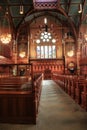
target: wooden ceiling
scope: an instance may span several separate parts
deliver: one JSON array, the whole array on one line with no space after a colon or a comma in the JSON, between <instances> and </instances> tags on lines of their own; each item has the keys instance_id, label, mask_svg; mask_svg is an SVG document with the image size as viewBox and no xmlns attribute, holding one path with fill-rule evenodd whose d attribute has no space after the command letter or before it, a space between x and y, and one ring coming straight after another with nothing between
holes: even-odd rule
<instances>
[{"instance_id":1,"label":"wooden ceiling","mask_svg":"<svg viewBox=\"0 0 87 130\"><path fill-rule=\"evenodd\" d=\"M17 31L21 24L25 23L26 22L30 22L30 23L37 18L43 16L47 15L55 19L63 25L72 27L74 33L76 34L79 29L79 28L81 24L85 24L87 20L86 21L87 13L87 0L0 0L0 20L1 18L2 20L6 13L6 11L8 11L8 15L12 29L16 31ZM24 13L22 14L18 13L20 12L20 5L23 5L24 9ZM79 14L78 12L78 8L81 3L82 7L82 13Z\"/></svg>"}]
</instances>

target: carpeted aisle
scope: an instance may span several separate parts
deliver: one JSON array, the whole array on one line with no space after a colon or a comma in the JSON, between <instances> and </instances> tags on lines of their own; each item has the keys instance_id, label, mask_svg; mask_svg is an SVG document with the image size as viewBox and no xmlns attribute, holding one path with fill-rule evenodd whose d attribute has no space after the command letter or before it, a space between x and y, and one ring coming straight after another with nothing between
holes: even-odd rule
<instances>
[{"instance_id":1,"label":"carpeted aisle","mask_svg":"<svg viewBox=\"0 0 87 130\"><path fill-rule=\"evenodd\" d=\"M50 80L44 80L42 83L42 90L40 104L39 108L39 112L37 120L37 125L23 125L5 124L0 124L0 130L87 130L87 112L84 111L79 105L74 102L72 98L71 98L64 92L61 89L54 81Z\"/></svg>"}]
</instances>

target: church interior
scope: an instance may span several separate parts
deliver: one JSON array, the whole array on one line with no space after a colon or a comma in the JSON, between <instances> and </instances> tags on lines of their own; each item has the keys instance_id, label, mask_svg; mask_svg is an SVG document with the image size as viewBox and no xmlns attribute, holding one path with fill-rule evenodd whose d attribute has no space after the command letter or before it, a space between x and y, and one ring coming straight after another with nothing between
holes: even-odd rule
<instances>
[{"instance_id":1,"label":"church interior","mask_svg":"<svg viewBox=\"0 0 87 130\"><path fill-rule=\"evenodd\" d=\"M43 92L47 93L47 98L49 98L48 94L51 92L53 94L52 90L49 89L54 89L55 93L57 87L62 100L69 102L66 96L63 100L63 95L60 91L63 93L68 95L70 99L74 101L74 104L79 105L79 107L86 117L85 117L84 121L87 122L87 0L0 0L0 128L8 130L12 130L9 126L3 127L2 123L19 124L35 124L34 129L29 127L29 129L33 130L41 129L43 128L36 128L37 124L38 124L37 119L41 108L40 106L43 100L42 97L45 98ZM87 129L86 123L84 123L81 127L84 126L83 130ZM61 126L56 126L55 130L59 128L62 130ZM29 130L23 126L22 130ZM72 130L69 125L69 128L63 130L70 130ZM76 127L76 130L80 130L80 125L79 127ZM48 128L43 127L44 130L51 129L47 127ZM46 105L50 106L48 101ZM56 102L55 105L57 105L57 101L53 101ZM56 118L53 119L57 122ZM63 125L63 122L60 124Z\"/></svg>"}]
</instances>

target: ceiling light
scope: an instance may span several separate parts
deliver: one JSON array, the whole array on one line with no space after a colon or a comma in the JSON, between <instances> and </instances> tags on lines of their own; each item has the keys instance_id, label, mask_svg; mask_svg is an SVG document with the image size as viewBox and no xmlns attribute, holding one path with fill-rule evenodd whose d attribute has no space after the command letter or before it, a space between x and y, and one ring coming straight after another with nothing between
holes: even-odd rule
<instances>
[{"instance_id":1,"label":"ceiling light","mask_svg":"<svg viewBox=\"0 0 87 130\"><path fill-rule=\"evenodd\" d=\"M49 37L51 34L52 33L48 33Z\"/></svg>"},{"instance_id":2,"label":"ceiling light","mask_svg":"<svg viewBox=\"0 0 87 130\"><path fill-rule=\"evenodd\" d=\"M42 32L40 38L43 42L49 42L52 38L51 33L49 33L45 31L46 32ZM52 42L55 43L56 41L54 38Z\"/></svg>"},{"instance_id":3,"label":"ceiling light","mask_svg":"<svg viewBox=\"0 0 87 130\"><path fill-rule=\"evenodd\" d=\"M82 13L82 4L79 4L79 6L78 13Z\"/></svg>"},{"instance_id":4,"label":"ceiling light","mask_svg":"<svg viewBox=\"0 0 87 130\"><path fill-rule=\"evenodd\" d=\"M20 14L23 14L24 13L24 9L23 5L20 5Z\"/></svg>"},{"instance_id":5,"label":"ceiling light","mask_svg":"<svg viewBox=\"0 0 87 130\"><path fill-rule=\"evenodd\" d=\"M1 34L0 39L3 44L8 44L11 40L11 34L7 33L3 33L5 34Z\"/></svg>"},{"instance_id":6,"label":"ceiling light","mask_svg":"<svg viewBox=\"0 0 87 130\"><path fill-rule=\"evenodd\" d=\"M46 42L46 39L43 39L43 42Z\"/></svg>"},{"instance_id":7,"label":"ceiling light","mask_svg":"<svg viewBox=\"0 0 87 130\"><path fill-rule=\"evenodd\" d=\"M6 8L6 15L8 15L8 8Z\"/></svg>"},{"instance_id":8,"label":"ceiling light","mask_svg":"<svg viewBox=\"0 0 87 130\"><path fill-rule=\"evenodd\" d=\"M47 18L44 18L44 24L47 24Z\"/></svg>"},{"instance_id":9,"label":"ceiling light","mask_svg":"<svg viewBox=\"0 0 87 130\"><path fill-rule=\"evenodd\" d=\"M47 42L49 42L49 39L47 39Z\"/></svg>"},{"instance_id":10,"label":"ceiling light","mask_svg":"<svg viewBox=\"0 0 87 130\"><path fill-rule=\"evenodd\" d=\"M46 40L48 37L48 35L45 34L44 37Z\"/></svg>"}]
</instances>

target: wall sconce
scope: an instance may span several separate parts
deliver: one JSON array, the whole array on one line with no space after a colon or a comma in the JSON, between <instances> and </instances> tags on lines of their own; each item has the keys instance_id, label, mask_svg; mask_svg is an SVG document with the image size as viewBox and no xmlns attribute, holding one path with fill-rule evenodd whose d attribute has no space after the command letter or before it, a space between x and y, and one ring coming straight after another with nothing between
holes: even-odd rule
<instances>
[{"instance_id":1,"label":"wall sconce","mask_svg":"<svg viewBox=\"0 0 87 130\"><path fill-rule=\"evenodd\" d=\"M82 13L82 4L80 2L78 9L78 13Z\"/></svg>"},{"instance_id":2,"label":"wall sconce","mask_svg":"<svg viewBox=\"0 0 87 130\"><path fill-rule=\"evenodd\" d=\"M27 54L23 51L19 53L19 56L22 58L24 58L26 55Z\"/></svg>"},{"instance_id":3,"label":"wall sconce","mask_svg":"<svg viewBox=\"0 0 87 130\"><path fill-rule=\"evenodd\" d=\"M67 55L70 57L74 56L74 52L75 51L71 50L67 52Z\"/></svg>"},{"instance_id":4,"label":"wall sconce","mask_svg":"<svg viewBox=\"0 0 87 130\"><path fill-rule=\"evenodd\" d=\"M87 43L87 18L86 20L86 25L85 29L86 27L86 33L85 31L84 38Z\"/></svg>"},{"instance_id":5,"label":"wall sconce","mask_svg":"<svg viewBox=\"0 0 87 130\"><path fill-rule=\"evenodd\" d=\"M87 31L85 35L84 36L86 42L87 40Z\"/></svg>"},{"instance_id":6,"label":"wall sconce","mask_svg":"<svg viewBox=\"0 0 87 130\"><path fill-rule=\"evenodd\" d=\"M20 5L20 14L23 14L24 13L24 9L23 5Z\"/></svg>"}]
</instances>

